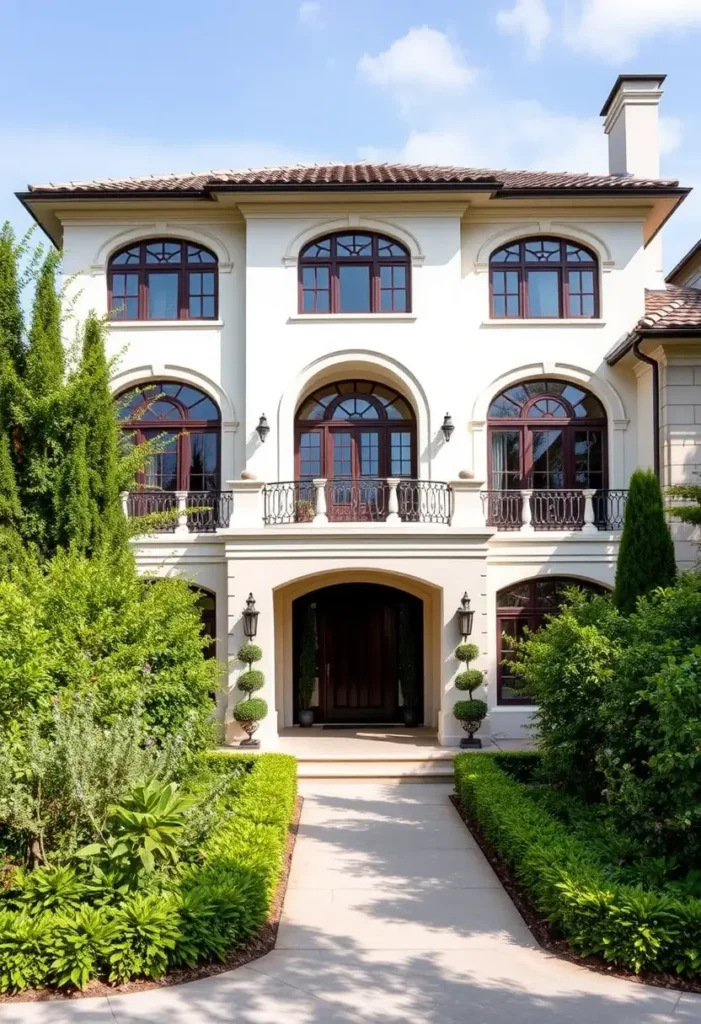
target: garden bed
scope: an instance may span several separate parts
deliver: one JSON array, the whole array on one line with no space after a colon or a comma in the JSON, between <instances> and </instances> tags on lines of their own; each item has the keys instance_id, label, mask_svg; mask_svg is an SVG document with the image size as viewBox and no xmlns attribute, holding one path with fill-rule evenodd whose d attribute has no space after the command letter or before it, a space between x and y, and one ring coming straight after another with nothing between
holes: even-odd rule
<instances>
[{"instance_id":1,"label":"garden bed","mask_svg":"<svg viewBox=\"0 0 701 1024\"><path fill-rule=\"evenodd\" d=\"M102 919L96 920L92 936L80 916L49 912L34 914L29 928L26 912L0 910L0 981L15 994L0 996L0 1001L42 1000L103 995L182 983L235 968L260 957L274 947L301 805L296 793L296 762L291 756L272 754L253 756L208 753L203 760L214 775L245 772L219 827L213 830L201 852L199 863L192 865L158 894L129 896L124 902L130 910L115 906L94 908ZM22 983L45 974L47 983L55 980L57 955L71 942L86 949L92 973L81 990L75 985L44 987ZM127 946L134 969L128 978L110 979L114 956Z\"/></svg>"},{"instance_id":2,"label":"garden bed","mask_svg":"<svg viewBox=\"0 0 701 1024\"><path fill-rule=\"evenodd\" d=\"M569 808L572 814L582 813L570 826L549 809L531 778L538 763L538 754L483 754L479 756L459 755L455 760L456 806L538 942L556 955L594 970L642 982L692 992L701 992L701 899L682 896L674 885L647 888L622 882L620 866L607 860L600 831L593 825L587 840L588 807Z\"/></svg>"}]
</instances>

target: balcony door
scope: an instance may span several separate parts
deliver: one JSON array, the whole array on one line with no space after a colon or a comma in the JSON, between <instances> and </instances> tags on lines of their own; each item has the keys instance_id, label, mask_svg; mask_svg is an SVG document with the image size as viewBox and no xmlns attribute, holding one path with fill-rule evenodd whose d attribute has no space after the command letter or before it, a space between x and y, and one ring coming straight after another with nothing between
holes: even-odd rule
<instances>
[{"instance_id":1,"label":"balcony door","mask_svg":"<svg viewBox=\"0 0 701 1024\"><path fill-rule=\"evenodd\" d=\"M359 521L385 518L387 513L387 478L410 479L415 476L416 450L415 422L410 406L398 393L383 385L367 381L346 381L319 388L303 402L297 414L296 431L296 476L301 485L300 493L313 500L312 479L327 478L327 514L332 521Z\"/></svg>"}]
</instances>

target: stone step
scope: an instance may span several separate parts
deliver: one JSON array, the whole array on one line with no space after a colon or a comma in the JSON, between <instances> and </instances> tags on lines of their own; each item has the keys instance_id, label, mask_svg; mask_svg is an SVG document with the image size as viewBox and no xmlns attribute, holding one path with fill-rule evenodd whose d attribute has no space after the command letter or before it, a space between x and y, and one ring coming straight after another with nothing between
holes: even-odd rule
<instances>
[{"instance_id":1,"label":"stone step","mask_svg":"<svg viewBox=\"0 0 701 1024\"><path fill-rule=\"evenodd\" d=\"M453 775L452 756L417 760L402 758L371 759L367 758L300 758L298 762L298 776L300 780L308 779L323 780L348 780L424 782L434 781L443 782L450 781Z\"/></svg>"}]
</instances>

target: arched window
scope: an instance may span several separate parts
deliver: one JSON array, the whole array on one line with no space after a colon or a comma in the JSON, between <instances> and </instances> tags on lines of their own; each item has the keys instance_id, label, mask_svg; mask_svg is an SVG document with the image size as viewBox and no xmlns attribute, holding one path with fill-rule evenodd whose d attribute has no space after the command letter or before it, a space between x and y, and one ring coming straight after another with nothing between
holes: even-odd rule
<instances>
[{"instance_id":1,"label":"arched window","mask_svg":"<svg viewBox=\"0 0 701 1024\"><path fill-rule=\"evenodd\" d=\"M119 407L118 416L125 432L138 443L161 437L163 452L151 456L138 481L140 488L149 491L182 491L205 492L217 491L220 486L220 413L214 401L201 391L190 385L176 382L164 381L151 384L143 389L124 392L117 399Z\"/></svg>"},{"instance_id":2,"label":"arched window","mask_svg":"<svg viewBox=\"0 0 701 1024\"><path fill-rule=\"evenodd\" d=\"M218 285L217 258L210 250L193 243L170 239L156 239L131 244L118 251L110 258L108 270L108 307L112 318L122 320L203 320L216 319L218 314Z\"/></svg>"},{"instance_id":3,"label":"arched window","mask_svg":"<svg viewBox=\"0 0 701 1024\"><path fill-rule=\"evenodd\" d=\"M561 604L566 588L577 587L593 594L603 594L607 592L605 588L597 584L571 577L539 577L534 579L523 581L502 590L497 594L497 699L499 704L528 704L533 702L524 692L525 681L513 673L510 663L513 656L511 643L516 639L522 639L526 628L533 632L545 624L547 615L556 614Z\"/></svg>"},{"instance_id":4,"label":"arched window","mask_svg":"<svg viewBox=\"0 0 701 1024\"><path fill-rule=\"evenodd\" d=\"M299 258L299 312L304 313L386 313L410 311L410 254L403 245L392 239L370 232L344 233L332 234L309 243L302 251Z\"/></svg>"},{"instance_id":5,"label":"arched window","mask_svg":"<svg viewBox=\"0 0 701 1024\"><path fill-rule=\"evenodd\" d=\"M583 388L568 382L554 379L540 379L516 384L504 390L492 401L488 412L490 489L496 491L528 489L547 490L593 488L598 490L606 487L606 414L599 400Z\"/></svg>"},{"instance_id":6,"label":"arched window","mask_svg":"<svg viewBox=\"0 0 701 1024\"><path fill-rule=\"evenodd\" d=\"M599 295L598 266L596 256L584 247L562 239L546 238L532 238L513 242L495 251L490 258L490 309L492 318L595 318L599 316Z\"/></svg>"},{"instance_id":7,"label":"arched window","mask_svg":"<svg viewBox=\"0 0 701 1024\"><path fill-rule=\"evenodd\" d=\"M326 385L316 390L303 401L296 415L296 478L302 482L320 478L329 479L328 515L331 519L373 518L382 507L386 477L411 479L416 477L416 431L414 415L409 403L396 391L382 384L360 380L351 380Z\"/></svg>"}]
</instances>

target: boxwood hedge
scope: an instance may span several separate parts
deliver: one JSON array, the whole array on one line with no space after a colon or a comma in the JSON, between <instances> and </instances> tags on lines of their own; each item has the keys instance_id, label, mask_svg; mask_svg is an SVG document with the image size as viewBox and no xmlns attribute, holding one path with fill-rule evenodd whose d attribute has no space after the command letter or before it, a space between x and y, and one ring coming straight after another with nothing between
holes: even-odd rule
<instances>
[{"instance_id":1,"label":"boxwood hedge","mask_svg":"<svg viewBox=\"0 0 701 1024\"><path fill-rule=\"evenodd\" d=\"M247 944L266 921L283 866L288 830L294 811L296 796L296 761L291 756L276 754L249 756L211 753L204 755L213 771L220 772L243 762L249 770L229 814L222 814L221 826L212 833L201 853L201 860L154 892L135 892L116 906L85 906L77 913L16 910L0 911L0 992L13 992L47 986L84 987L94 977L118 983L137 977L158 978L171 967L224 958L235 947Z\"/></svg>"},{"instance_id":2,"label":"boxwood hedge","mask_svg":"<svg viewBox=\"0 0 701 1024\"><path fill-rule=\"evenodd\" d=\"M603 959L635 971L672 972L697 977L701 974L701 900L676 894L672 889L649 889L616 880L616 866L603 860L600 845L587 842L580 830L577 835L536 801L530 799L525 784L537 764L538 754L485 754L455 757L455 789L466 811L478 823L485 838L510 867L534 905L573 948L584 955L599 954Z\"/></svg>"}]
</instances>

